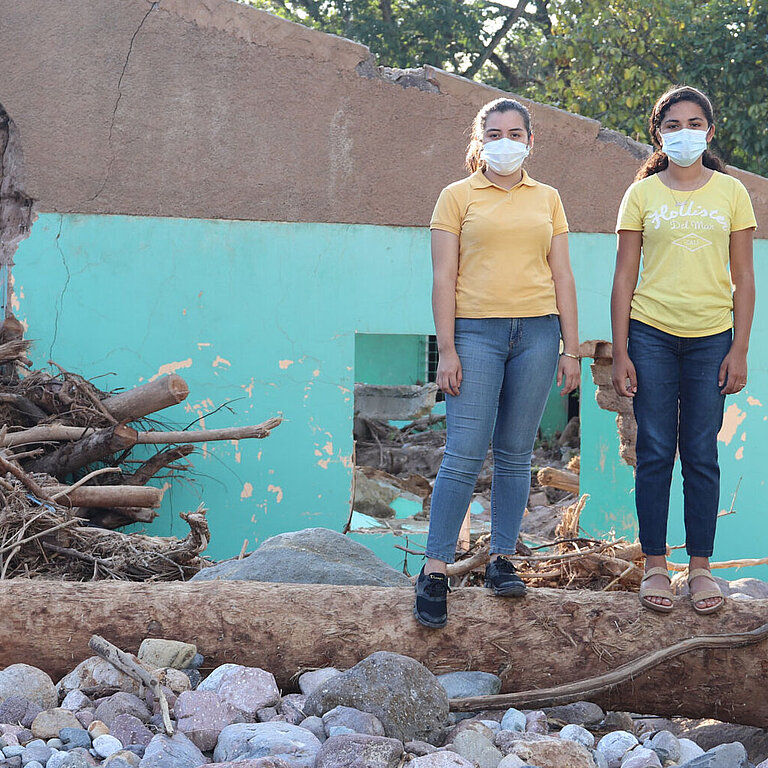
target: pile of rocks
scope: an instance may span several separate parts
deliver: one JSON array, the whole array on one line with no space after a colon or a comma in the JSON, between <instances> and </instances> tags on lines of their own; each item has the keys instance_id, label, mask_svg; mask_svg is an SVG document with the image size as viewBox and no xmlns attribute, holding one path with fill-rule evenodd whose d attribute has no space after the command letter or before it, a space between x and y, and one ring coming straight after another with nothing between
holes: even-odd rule
<instances>
[{"instance_id":1,"label":"pile of rocks","mask_svg":"<svg viewBox=\"0 0 768 768\"><path fill-rule=\"evenodd\" d=\"M281 694L271 672L229 663L216 668L203 680L198 669L204 661L194 645L166 640L144 640L137 659L160 678L173 715L174 735L165 732L159 703L149 691L99 657L85 660L55 686L44 671L19 663L0 671L0 766L18 768L85 768L98 765L113 768L226 768L462 768L662 768L670 765L691 768L752 768L745 747L737 742L719 745L706 752L689 739L677 737L668 730L648 729L639 739L634 721L627 713L606 713L587 701L541 711L486 712L464 715L449 713L449 698L499 693L501 679L483 672L457 672L436 677L414 659L386 652L374 653L346 672L328 668L304 672L298 679L299 693ZM768 768L766 759L757 768Z\"/></svg>"}]
</instances>

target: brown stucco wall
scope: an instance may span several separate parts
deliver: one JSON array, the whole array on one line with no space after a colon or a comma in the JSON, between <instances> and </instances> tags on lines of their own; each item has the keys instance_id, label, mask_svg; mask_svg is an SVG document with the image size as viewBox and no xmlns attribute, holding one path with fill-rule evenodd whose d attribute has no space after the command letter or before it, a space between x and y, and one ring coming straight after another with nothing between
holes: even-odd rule
<instances>
[{"instance_id":1,"label":"brown stucco wall","mask_svg":"<svg viewBox=\"0 0 768 768\"><path fill-rule=\"evenodd\" d=\"M38 201L39 211L109 213L260 220L339 222L421 226L427 224L436 196L445 184L463 176L462 161L468 124L479 106L499 92L428 67L418 80L424 89L398 85L377 75L365 46L313 31L228 0L66 0L0 0L0 102L17 126L24 156L25 192ZM619 200L638 166L637 146L601 128L598 122L534 103L536 146L528 165L531 175L560 189L573 231L612 232ZM768 222L768 179L740 173L752 194L760 221Z\"/></svg>"}]
</instances>

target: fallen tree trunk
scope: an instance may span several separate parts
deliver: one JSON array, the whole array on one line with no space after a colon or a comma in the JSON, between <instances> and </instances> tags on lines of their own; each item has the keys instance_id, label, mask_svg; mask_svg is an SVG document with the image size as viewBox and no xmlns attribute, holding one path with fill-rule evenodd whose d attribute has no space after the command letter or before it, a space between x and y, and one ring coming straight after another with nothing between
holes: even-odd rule
<instances>
[{"instance_id":1,"label":"fallen tree trunk","mask_svg":"<svg viewBox=\"0 0 768 768\"><path fill-rule=\"evenodd\" d=\"M154 487L142 486L104 485L106 486L81 486L69 491L67 486L44 486L43 491L50 496L57 495L56 502L62 506L83 507L133 507L156 508L160 506L165 491Z\"/></svg>"},{"instance_id":2,"label":"fallen tree trunk","mask_svg":"<svg viewBox=\"0 0 768 768\"><path fill-rule=\"evenodd\" d=\"M102 404L109 413L119 422L133 421L142 417L179 403L186 399L189 393L189 387L182 377L176 374L171 374L146 383L135 388L102 400Z\"/></svg>"},{"instance_id":3,"label":"fallen tree trunk","mask_svg":"<svg viewBox=\"0 0 768 768\"><path fill-rule=\"evenodd\" d=\"M147 635L195 642L210 668L228 662L261 667L274 673L279 685L290 689L292 677L302 669L330 665L346 669L376 650L387 650L415 657L436 673L468 669L492 672L503 678L503 692L524 691L593 678L687 638L750 632L768 621L768 600L729 601L723 610L712 616L697 616L686 598L677 598L674 618L642 609L635 594L535 589L522 601L501 600L478 588L457 589L449 598L449 624L447 630L427 630L416 623L411 614L413 595L410 589L232 582L145 584L106 582L79 584L28 580L5 581L0 596L0 667L34 659L56 680L89 655L88 642L96 632L133 653ZM701 647L667 660L589 698L606 708L669 716L708 717L762 727L768 719L766 685L766 641L744 647L728 648ZM26 632L29 615L38 616L39 632ZM78 620L72 621L74 605Z\"/></svg>"},{"instance_id":4,"label":"fallen tree trunk","mask_svg":"<svg viewBox=\"0 0 768 768\"><path fill-rule=\"evenodd\" d=\"M67 475L79 469L113 454L131 448L137 442L137 434L135 430L125 425L118 425L94 431L76 442L66 443L52 452L25 465L28 472L42 473L62 479Z\"/></svg>"}]
</instances>

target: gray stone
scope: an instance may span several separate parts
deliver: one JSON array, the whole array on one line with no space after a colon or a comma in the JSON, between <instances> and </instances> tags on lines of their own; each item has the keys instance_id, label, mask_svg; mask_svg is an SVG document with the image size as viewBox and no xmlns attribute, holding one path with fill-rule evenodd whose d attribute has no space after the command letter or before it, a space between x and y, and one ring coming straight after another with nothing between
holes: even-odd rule
<instances>
[{"instance_id":1,"label":"gray stone","mask_svg":"<svg viewBox=\"0 0 768 768\"><path fill-rule=\"evenodd\" d=\"M521 768L526 765L523 760L516 755L511 754L504 757L498 765L497 768Z\"/></svg>"},{"instance_id":2,"label":"gray stone","mask_svg":"<svg viewBox=\"0 0 768 768\"><path fill-rule=\"evenodd\" d=\"M302 694L288 694L282 697L277 707L278 713L285 717L286 722L297 725L303 721L307 716L304 711L304 707L306 702L306 696Z\"/></svg>"},{"instance_id":3,"label":"gray stone","mask_svg":"<svg viewBox=\"0 0 768 768\"><path fill-rule=\"evenodd\" d=\"M120 715L131 715L146 723L152 714L146 703L136 695L125 692L119 692L110 696L98 705L95 711L95 718L101 721L111 728L114 721Z\"/></svg>"},{"instance_id":4,"label":"gray stone","mask_svg":"<svg viewBox=\"0 0 768 768\"><path fill-rule=\"evenodd\" d=\"M446 733L444 741L446 744L453 742L456 737L461 733L465 731L470 730L480 734L489 740L493 741L497 732L500 730L500 724L495 724L499 727L495 730L492 729L484 722L474 717L471 719L462 721L453 727Z\"/></svg>"},{"instance_id":5,"label":"gray stone","mask_svg":"<svg viewBox=\"0 0 768 768\"><path fill-rule=\"evenodd\" d=\"M11 724L19 724L24 727L29 728L37 715L44 710L38 705L21 696L10 696L0 703L0 723Z\"/></svg>"},{"instance_id":6,"label":"gray stone","mask_svg":"<svg viewBox=\"0 0 768 768\"><path fill-rule=\"evenodd\" d=\"M581 726L574 724L568 724L562 728L559 734L560 738L570 740L581 744L590 750L594 747L594 735L589 731Z\"/></svg>"},{"instance_id":7,"label":"gray stone","mask_svg":"<svg viewBox=\"0 0 768 768\"><path fill-rule=\"evenodd\" d=\"M384 562L363 545L340 533L322 528L311 528L295 532L283 533L268 539L252 554L241 560L230 560L202 570L193 576L191 580L246 580L288 583L315 583L411 587L409 578Z\"/></svg>"},{"instance_id":8,"label":"gray stone","mask_svg":"<svg viewBox=\"0 0 768 768\"><path fill-rule=\"evenodd\" d=\"M681 756L680 743L676 736L667 730L663 730L656 733L649 741L649 748L653 750L658 756L662 764L668 761L675 763L679 763Z\"/></svg>"},{"instance_id":9,"label":"gray stone","mask_svg":"<svg viewBox=\"0 0 768 768\"><path fill-rule=\"evenodd\" d=\"M77 727L70 728L62 728L59 735L64 744L63 748L68 751L78 747L89 749L91 745L91 739L90 735L86 729Z\"/></svg>"},{"instance_id":10,"label":"gray stone","mask_svg":"<svg viewBox=\"0 0 768 768\"><path fill-rule=\"evenodd\" d=\"M525 730L528 732L540 734L547 734L549 729L546 714L540 710L528 712L525 714L526 720Z\"/></svg>"},{"instance_id":11,"label":"gray stone","mask_svg":"<svg viewBox=\"0 0 768 768\"><path fill-rule=\"evenodd\" d=\"M479 719L478 722L490 729L494 734L501 730L501 725L499 721L483 719Z\"/></svg>"},{"instance_id":12,"label":"gray stone","mask_svg":"<svg viewBox=\"0 0 768 768\"><path fill-rule=\"evenodd\" d=\"M637 746L638 741L634 735L626 731L619 730L607 734L601 738L596 747L596 751L601 752L604 756L608 764L608 768L619 768L622 759L625 753Z\"/></svg>"},{"instance_id":13,"label":"gray stone","mask_svg":"<svg viewBox=\"0 0 768 768\"><path fill-rule=\"evenodd\" d=\"M21 755L25 749L22 745L10 745L3 748L3 753L5 757L12 757L17 755Z\"/></svg>"},{"instance_id":14,"label":"gray stone","mask_svg":"<svg viewBox=\"0 0 768 768\"><path fill-rule=\"evenodd\" d=\"M604 719L605 715L602 709L597 705L591 702L581 701L566 705L558 706L544 709L548 717L554 720L558 720L566 724L593 725L599 723Z\"/></svg>"},{"instance_id":15,"label":"gray stone","mask_svg":"<svg viewBox=\"0 0 768 768\"><path fill-rule=\"evenodd\" d=\"M121 742L124 747L131 745L139 745L146 746L151 741L153 734L150 730L143 722L133 715L126 714L116 716L110 728L110 733Z\"/></svg>"},{"instance_id":16,"label":"gray stone","mask_svg":"<svg viewBox=\"0 0 768 768\"><path fill-rule=\"evenodd\" d=\"M51 709L57 707L58 701L55 687L50 677L43 671L35 667L25 664L13 664L0 671L0 702L12 696L24 698L43 709Z\"/></svg>"},{"instance_id":17,"label":"gray stone","mask_svg":"<svg viewBox=\"0 0 768 768\"><path fill-rule=\"evenodd\" d=\"M635 734L635 723L633 718L630 713L621 711L608 711L601 726L605 730L623 730Z\"/></svg>"},{"instance_id":18,"label":"gray stone","mask_svg":"<svg viewBox=\"0 0 768 768\"><path fill-rule=\"evenodd\" d=\"M120 750L107 758L103 764L103 768L136 768L140 765L141 759L139 756L132 752L127 750Z\"/></svg>"},{"instance_id":19,"label":"gray stone","mask_svg":"<svg viewBox=\"0 0 768 768\"><path fill-rule=\"evenodd\" d=\"M199 669L203 664L205 659L203 655L198 652L189 663L188 668L193 669Z\"/></svg>"},{"instance_id":20,"label":"gray stone","mask_svg":"<svg viewBox=\"0 0 768 768\"><path fill-rule=\"evenodd\" d=\"M746 577L735 580L729 582L730 590L734 591L730 594L741 593L756 599L768 599L768 581L764 581L759 579L749 577Z\"/></svg>"},{"instance_id":21,"label":"gray stone","mask_svg":"<svg viewBox=\"0 0 768 768\"><path fill-rule=\"evenodd\" d=\"M196 768L209 762L198 748L183 734L178 732L171 736L163 734L157 734L148 745L140 764L140 768Z\"/></svg>"},{"instance_id":22,"label":"gray stone","mask_svg":"<svg viewBox=\"0 0 768 768\"><path fill-rule=\"evenodd\" d=\"M155 669L170 667L180 670L189 667L198 652L195 645L178 641L154 638L147 638L142 641L137 655L139 660Z\"/></svg>"},{"instance_id":23,"label":"gray stone","mask_svg":"<svg viewBox=\"0 0 768 768\"><path fill-rule=\"evenodd\" d=\"M314 734L321 742L325 741L327 737L325 730L323 720L319 717L315 716L311 716L306 718L297 725L308 730Z\"/></svg>"},{"instance_id":24,"label":"gray stone","mask_svg":"<svg viewBox=\"0 0 768 768\"><path fill-rule=\"evenodd\" d=\"M405 752L411 755L417 756L421 756L433 753L439 750L438 748L426 742L420 741L410 741L404 744L404 748Z\"/></svg>"},{"instance_id":25,"label":"gray stone","mask_svg":"<svg viewBox=\"0 0 768 768\"><path fill-rule=\"evenodd\" d=\"M275 705L280 701L280 693L272 674L262 669L232 664L225 664L214 670L209 677L202 681L195 692L215 691L223 700L253 719L259 709Z\"/></svg>"},{"instance_id":26,"label":"gray stone","mask_svg":"<svg viewBox=\"0 0 768 768\"><path fill-rule=\"evenodd\" d=\"M680 766L680 768L749 768L749 763L745 747L739 741L726 744L721 744L696 757Z\"/></svg>"},{"instance_id":27,"label":"gray stone","mask_svg":"<svg viewBox=\"0 0 768 768\"><path fill-rule=\"evenodd\" d=\"M194 668L182 669L181 672L189 679L190 687L192 690L196 689L202 680L202 676L199 670Z\"/></svg>"},{"instance_id":28,"label":"gray stone","mask_svg":"<svg viewBox=\"0 0 768 768\"><path fill-rule=\"evenodd\" d=\"M92 756L88 750L81 748L75 748L67 753L66 759L63 763L62 768L90 768L90 767L98 764L97 760Z\"/></svg>"},{"instance_id":29,"label":"gray stone","mask_svg":"<svg viewBox=\"0 0 768 768\"><path fill-rule=\"evenodd\" d=\"M256 711L256 720L259 722L268 722L272 720L279 715L276 707L264 707L266 708L261 708Z\"/></svg>"},{"instance_id":30,"label":"gray stone","mask_svg":"<svg viewBox=\"0 0 768 768\"><path fill-rule=\"evenodd\" d=\"M448 698L459 698L498 694L501 689L502 681L498 676L490 673L474 671L459 671L436 676L438 681L446 691Z\"/></svg>"},{"instance_id":31,"label":"gray stone","mask_svg":"<svg viewBox=\"0 0 768 768\"><path fill-rule=\"evenodd\" d=\"M526 730L526 715L522 712L514 708L510 708L506 710L501 722L501 730L522 732Z\"/></svg>"},{"instance_id":32,"label":"gray stone","mask_svg":"<svg viewBox=\"0 0 768 768\"><path fill-rule=\"evenodd\" d=\"M304 673L298 678L298 682L301 693L308 697L312 693L323 683L342 672L334 667L328 667L310 671Z\"/></svg>"},{"instance_id":33,"label":"gray stone","mask_svg":"<svg viewBox=\"0 0 768 768\"><path fill-rule=\"evenodd\" d=\"M322 715L337 706L349 706L374 715L382 722L386 735L401 741L421 740L436 744L441 738L448 714L448 699L444 689L430 671L414 659L389 652L376 652L345 672L327 681L308 698L305 709L308 715Z\"/></svg>"},{"instance_id":34,"label":"gray stone","mask_svg":"<svg viewBox=\"0 0 768 768\"><path fill-rule=\"evenodd\" d=\"M29 760L24 763L24 756L22 756L22 766L26 766L28 768L44 768L45 764L40 762L36 760Z\"/></svg>"},{"instance_id":35,"label":"gray stone","mask_svg":"<svg viewBox=\"0 0 768 768\"><path fill-rule=\"evenodd\" d=\"M46 768L62 768L65 766L69 756L67 752L59 751L54 751L48 760L46 764Z\"/></svg>"},{"instance_id":36,"label":"gray stone","mask_svg":"<svg viewBox=\"0 0 768 768\"><path fill-rule=\"evenodd\" d=\"M683 764L688 762L699 756L704 754L705 750L692 740L687 738L679 738L680 753L679 764Z\"/></svg>"},{"instance_id":37,"label":"gray stone","mask_svg":"<svg viewBox=\"0 0 768 768\"><path fill-rule=\"evenodd\" d=\"M403 420L412 421L430 413L435 404L438 387L433 383L422 385L376 385L356 382L354 390L354 412L356 417L361 414L368 419L393 420Z\"/></svg>"},{"instance_id":38,"label":"gray stone","mask_svg":"<svg viewBox=\"0 0 768 768\"><path fill-rule=\"evenodd\" d=\"M327 736L330 737L340 735L354 735L357 733L353 729L346 726L332 726L326 730Z\"/></svg>"},{"instance_id":39,"label":"gray stone","mask_svg":"<svg viewBox=\"0 0 768 768\"><path fill-rule=\"evenodd\" d=\"M641 746L638 746L626 753L622 759L621 768L662 768L662 764L657 753L650 749L645 748Z\"/></svg>"},{"instance_id":40,"label":"gray stone","mask_svg":"<svg viewBox=\"0 0 768 768\"><path fill-rule=\"evenodd\" d=\"M407 764L409 768L475 768L474 764L457 754L452 752L439 751L416 758Z\"/></svg>"},{"instance_id":41,"label":"gray stone","mask_svg":"<svg viewBox=\"0 0 768 768\"><path fill-rule=\"evenodd\" d=\"M49 747L55 750L63 750L63 741L59 738L55 737L47 740L46 742Z\"/></svg>"},{"instance_id":42,"label":"gray stone","mask_svg":"<svg viewBox=\"0 0 768 768\"><path fill-rule=\"evenodd\" d=\"M362 734L331 736L322 745L316 756L315 768L398 768L403 752L403 744L398 740L378 736Z\"/></svg>"},{"instance_id":43,"label":"gray stone","mask_svg":"<svg viewBox=\"0 0 768 768\"><path fill-rule=\"evenodd\" d=\"M21 754L22 760L22 764L25 765L31 761L36 760L45 765L53 751L43 740L34 740L25 746Z\"/></svg>"},{"instance_id":44,"label":"gray stone","mask_svg":"<svg viewBox=\"0 0 768 768\"><path fill-rule=\"evenodd\" d=\"M66 695L61 703L61 708L76 712L94 706L88 696L76 689L71 691Z\"/></svg>"},{"instance_id":45,"label":"gray stone","mask_svg":"<svg viewBox=\"0 0 768 768\"><path fill-rule=\"evenodd\" d=\"M214 760L221 762L272 756L280 757L296 768L313 768L316 756L322 743L308 730L286 723L271 723L260 723L233 724L223 729L214 752Z\"/></svg>"},{"instance_id":46,"label":"gray stone","mask_svg":"<svg viewBox=\"0 0 768 768\"><path fill-rule=\"evenodd\" d=\"M229 762L223 763L214 763L210 764L209 768L294 768L291 764L280 758L270 756L268 757L245 760L239 760L234 763Z\"/></svg>"},{"instance_id":47,"label":"gray stone","mask_svg":"<svg viewBox=\"0 0 768 768\"><path fill-rule=\"evenodd\" d=\"M92 747L95 753L102 758L106 758L113 754L122 750L124 745L116 738L108 733L97 737L93 740Z\"/></svg>"},{"instance_id":48,"label":"gray stone","mask_svg":"<svg viewBox=\"0 0 768 768\"><path fill-rule=\"evenodd\" d=\"M241 722L245 719L243 713L224 700L219 694L212 691L198 691L183 692L178 698L174 706L174 713L179 731L186 734L191 741L202 751L212 751L215 747L221 732L228 725Z\"/></svg>"},{"instance_id":49,"label":"gray stone","mask_svg":"<svg viewBox=\"0 0 768 768\"><path fill-rule=\"evenodd\" d=\"M458 734L452 742L458 754L479 768L495 768L502 759L502 754L491 741L479 733L471 730L465 730Z\"/></svg>"},{"instance_id":50,"label":"gray stone","mask_svg":"<svg viewBox=\"0 0 768 768\"><path fill-rule=\"evenodd\" d=\"M374 715L350 707L338 706L322 715L322 720L327 735L332 736L331 729L339 726L348 728L352 733L365 734L375 736L385 736L385 730L380 720Z\"/></svg>"},{"instance_id":51,"label":"gray stone","mask_svg":"<svg viewBox=\"0 0 768 768\"><path fill-rule=\"evenodd\" d=\"M137 694L141 692L141 684L117 669L99 656L90 657L79 664L57 684L56 688L60 696L64 696L74 689L84 689L106 687ZM55 702L52 706L56 706Z\"/></svg>"}]
</instances>

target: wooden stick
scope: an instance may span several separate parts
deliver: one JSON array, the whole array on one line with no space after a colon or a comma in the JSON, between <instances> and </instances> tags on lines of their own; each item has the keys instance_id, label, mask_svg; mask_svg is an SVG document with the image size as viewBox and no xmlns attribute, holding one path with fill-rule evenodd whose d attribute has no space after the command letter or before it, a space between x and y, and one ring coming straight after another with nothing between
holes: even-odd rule
<instances>
[{"instance_id":1,"label":"wooden stick","mask_svg":"<svg viewBox=\"0 0 768 768\"><path fill-rule=\"evenodd\" d=\"M272 418L265 422L255 426L235 427L207 430L168 432L155 431L138 433L138 444L163 444L186 443L245 439L254 438L258 439L267 437L273 429L281 423L282 419L278 418Z\"/></svg>"},{"instance_id":2,"label":"wooden stick","mask_svg":"<svg viewBox=\"0 0 768 768\"><path fill-rule=\"evenodd\" d=\"M166 732L169 736L173 735L174 731L170 718L168 703L159 681L155 676L124 652L98 635L93 635L89 642L89 646L96 654L133 679L143 684L149 688L160 703L163 723Z\"/></svg>"},{"instance_id":3,"label":"wooden stick","mask_svg":"<svg viewBox=\"0 0 768 768\"><path fill-rule=\"evenodd\" d=\"M540 486L545 487L553 487L577 494L579 493L579 476L572 472L551 467L544 467L537 472L537 480Z\"/></svg>"},{"instance_id":4,"label":"wooden stick","mask_svg":"<svg viewBox=\"0 0 768 768\"><path fill-rule=\"evenodd\" d=\"M125 486L121 485L107 486L83 486L70 491L68 486L55 485L57 486L46 486L47 490L55 494L61 499L66 499L68 503L62 506L83 507L140 507L159 508L164 494L164 490L149 486ZM61 500L57 503L62 504Z\"/></svg>"},{"instance_id":5,"label":"wooden stick","mask_svg":"<svg viewBox=\"0 0 768 768\"><path fill-rule=\"evenodd\" d=\"M755 559L742 559L717 562L709 564L710 569L718 569L748 567L768 564L768 557ZM668 569L673 571L682 572L688 570L688 565L678 564L679 563L668 562Z\"/></svg>"},{"instance_id":6,"label":"wooden stick","mask_svg":"<svg viewBox=\"0 0 768 768\"><path fill-rule=\"evenodd\" d=\"M484 709L499 709L511 707L522 707L529 708L552 705L588 698L629 680L665 661L695 650L706 649L730 649L743 647L761 642L768 637L768 622L755 629L747 632L686 638L665 648L651 652L608 673L584 680L548 688L523 691L506 694L449 699L450 707L452 711L470 711Z\"/></svg>"},{"instance_id":7,"label":"wooden stick","mask_svg":"<svg viewBox=\"0 0 768 768\"><path fill-rule=\"evenodd\" d=\"M72 485L61 491L59 491L51 496L51 501L54 501L60 497L70 493L74 490L82 486L94 477L111 473L121 473L120 469L116 467L105 467L93 471Z\"/></svg>"},{"instance_id":8,"label":"wooden stick","mask_svg":"<svg viewBox=\"0 0 768 768\"><path fill-rule=\"evenodd\" d=\"M123 482L128 485L145 485L155 474L168 465L194 452L195 448L193 445L182 445L176 447L165 449L159 452L140 465L138 469L132 474L125 477Z\"/></svg>"},{"instance_id":9,"label":"wooden stick","mask_svg":"<svg viewBox=\"0 0 768 768\"><path fill-rule=\"evenodd\" d=\"M186 399L189 393L189 387L182 377L176 374L172 374L159 378L127 391L105 399L101 401L106 410L119 422L129 422L176 404Z\"/></svg>"},{"instance_id":10,"label":"wooden stick","mask_svg":"<svg viewBox=\"0 0 768 768\"><path fill-rule=\"evenodd\" d=\"M35 480L25 473L19 466L0 455L0 470L10 473L26 486L39 500L44 501L48 500L48 495Z\"/></svg>"}]
</instances>

